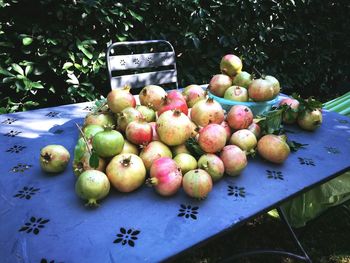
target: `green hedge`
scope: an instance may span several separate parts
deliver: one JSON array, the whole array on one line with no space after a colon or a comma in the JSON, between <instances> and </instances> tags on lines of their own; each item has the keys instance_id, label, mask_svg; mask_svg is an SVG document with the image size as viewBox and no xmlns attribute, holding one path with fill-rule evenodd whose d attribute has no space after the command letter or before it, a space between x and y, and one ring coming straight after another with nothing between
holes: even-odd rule
<instances>
[{"instance_id":1,"label":"green hedge","mask_svg":"<svg viewBox=\"0 0 350 263\"><path fill-rule=\"evenodd\" d=\"M9 112L90 100L106 95L108 91L105 57L106 44L110 41L165 39L173 44L178 55L177 61L179 74L179 80L182 86L194 83L207 83L213 75L219 72L219 62L222 56L228 53L233 53L243 57L245 70L252 73L254 67L279 79L286 93L296 91L307 97L312 94L322 98L329 98L337 95L335 89L342 81L348 81L349 75L350 40L348 29L350 20L347 0L333 1L311 0L272 1L254 0L239 1L223 0L176 0L172 1L134 0L125 1L105 0L0 0L0 74L1 78L0 103L0 112Z\"/></svg>"}]
</instances>

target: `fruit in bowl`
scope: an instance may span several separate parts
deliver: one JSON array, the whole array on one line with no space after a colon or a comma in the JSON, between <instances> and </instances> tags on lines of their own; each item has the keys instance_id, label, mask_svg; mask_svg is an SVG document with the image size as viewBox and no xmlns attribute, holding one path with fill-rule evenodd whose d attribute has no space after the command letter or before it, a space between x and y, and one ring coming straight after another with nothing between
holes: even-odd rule
<instances>
[{"instance_id":1,"label":"fruit in bowl","mask_svg":"<svg viewBox=\"0 0 350 263\"><path fill-rule=\"evenodd\" d=\"M221 104L222 108L228 112L231 108L232 106L239 105L243 105L249 107L252 111L254 115L254 116L259 115L263 114L262 113L271 109L273 105L277 104L279 101L279 97L266 101L258 102L249 101L245 102L231 100L216 96L209 91L208 94L209 97L214 99L216 101Z\"/></svg>"}]
</instances>

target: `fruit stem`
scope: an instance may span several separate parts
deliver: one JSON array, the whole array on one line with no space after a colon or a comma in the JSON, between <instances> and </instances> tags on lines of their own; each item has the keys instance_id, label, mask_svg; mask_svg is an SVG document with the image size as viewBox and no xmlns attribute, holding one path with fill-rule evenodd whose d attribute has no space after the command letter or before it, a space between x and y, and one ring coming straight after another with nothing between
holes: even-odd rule
<instances>
[{"instance_id":1,"label":"fruit stem","mask_svg":"<svg viewBox=\"0 0 350 263\"><path fill-rule=\"evenodd\" d=\"M254 65L253 68L256 72L257 74L258 72L259 77L263 77L263 75L259 70L258 71Z\"/></svg>"},{"instance_id":2,"label":"fruit stem","mask_svg":"<svg viewBox=\"0 0 350 263\"><path fill-rule=\"evenodd\" d=\"M86 202L85 206L90 207L99 207L99 204L98 204L96 199L89 199L87 203Z\"/></svg>"},{"instance_id":3,"label":"fruit stem","mask_svg":"<svg viewBox=\"0 0 350 263\"><path fill-rule=\"evenodd\" d=\"M121 162L121 163L124 167L128 167L130 165L131 161L131 155L128 157L124 158Z\"/></svg>"},{"instance_id":4,"label":"fruit stem","mask_svg":"<svg viewBox=\"0 0 350 263\"><path fill-rule=\"evenodd\" d=\"M89 147L87 139L80 126L76 123L74 124L77 126L80 133L85 143L85 145L91 157L92 153L90 147Z\"/></svg>"},{"instance_id":5,"label":"fruit stem","mask_svg":"<svg viewBox=\"0 0 350 263\"><path fill-rule=\"evenodd\" d=\"M154 177L153 177L146 179L146 180L145 182L147 186L151 187L158 184L158 179Z\"/></svg>"}]
</instances>

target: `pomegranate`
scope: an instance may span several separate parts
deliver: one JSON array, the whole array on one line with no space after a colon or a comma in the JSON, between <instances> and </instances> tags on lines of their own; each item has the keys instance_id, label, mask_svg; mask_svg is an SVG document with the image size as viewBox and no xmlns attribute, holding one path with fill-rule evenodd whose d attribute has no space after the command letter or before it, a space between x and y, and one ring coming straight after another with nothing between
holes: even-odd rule
<instances>
[{"instance_id":1,"label":"pomegranate","mask_svg":"<svg viewBox=\"0 0 350 263\"><path fill-rule=\"evenodd\" d=\"M174 146L171 148L173 156L175 156L181 153L185 153L190 154L189 150L187 149L185 144L179 144L181 145Z\"/></svg>"},{"instance_id":2,"label":"pomegranate","mask_svg":"<svg viewBox=\"0 0 350 263\"><path fill-rule=\"evenodd\" d=\"M227 115L226 120L231 128L235 130L244 129L248 128L252 123L253 121L253 114L251 110L246 106L240 105L236 105L232 107L231 108Z\"/></svg>"},{"instance_id":3,"label":"pomegranate","mask_svg":"<svg viewBox=\"0 0 350 263\"><path fill-rule=\"evenodd\" d=\"M188 115L188 108L185 100L183 99L177 99L179 98L172 99L167 96L163 98L163 101L157 112L158 117L164 112L170 110L179 110L185 114L186 115ZM182 96L181 93L180 95Z\"/></svg>"},{"instance_id":4,"label":"pomegranate","mask_svg":"<svg viewBox=\"0 0 350 263\"><path fill-rule=\"evenodd\" d=\"M300 114L298 117L297 121L299 126L303 129L309 131L313 131L317 129L322 123L322 113L320 109L315 109L311 111L306 111Z\"/></svg>"},{"instance_id":5,"label":"pomegranate","mask_svg":"<svg viewBox=\"0 0 350 263\"><path fill-rule=\"evenodd\" d=\"M254 101L260 102L261 101L266 101L270 100L274 98L274 90L273 83L265 79L259 78L261 79L254 79L251 83L248 88L248 92L249 98L250 98Z\"/></svg>"},{"instance_id":6,"label":"pomegranate","mask_svg":"<svg viewBox=\"0 0 350 263\"><path fill-rule=\"evenodd\" d=\"M104 128L102 126L93 124L90 124L86 126L82 129L85 136L88 141L91 141L92 137L96 134L101 131L104 131Z\"/></svg>"},{"instance_id":7,"label":"pomegranate","mask_svg":"<svg viewBox=\"0 0 350 263\"><path fill-rule=\"evenodd\" d=\"M130 92L130 86L126 86L123 88L114 89L109 92L107 96L107 102L108 106L113 113L118 113L120 112L124 109L128 107L135 107L136 105L136 101L134 97Z\"/></svg>"},{"instance_id":8,"label":"pomegranate","mask_svg":"<svg viewBox=\"0 0 350 263\"><path fill-rule=\"evenodd\" d=\"M247 129L251 131L255 135L256 139L259 139L260 137L261 132L261 128L260 128L259 124L258 124L254 122L251 122L253 123L249 125Z\"/></svg>"},{"instance_id":9,"label":"pomegranate","mask_svg":"<svg viewBox=\"0 0 350 263\"><path fill-rule=\"evenodd\" d=\"M124 138L120 132L113 130L106 130L96 134L93 138L92 141L93 148L100 157L105 157L107 158L112 157L118 154L122 151L124 144Z\"/></svg>"},{"instance_id":10,"label":"pomegranate","mask_svg":"<svg viewBox=\"0 0 350 263\"><path fill-rule=\"evenodd\" d=\"M186 103L186 99L180 91L175 90L171 90L171 91L167 93L166 97L170 100L180 100Z\"/></svg>"},{"instance_id":11,"label":"pomegranate","mask_svg":"<svg viewBox=\"0 0 350 263\"><path fill-rule=\"evenodd\" d=\"M190 119L184 114L180 111L176 110L174 111L166 111L158 118L157 123L157 132L160 140L169 146L174 146L184 144L186 140L190 138L193 126Z\"/></svg>"},{"instance_id":12,"label":"pomegranate","mask_svg":"<svg viewBox=\"0 0 350 263\"><path fill-rule=\"evenodd\" d=\"M107 177L103 172L96 170L87 170L82 173L78 178L75 185L75 190L78 196L83 199L89 201L84 205L89 206L98 206L97 201L102 199L107 196L110 190L110 183Z\"/></svg>"},{"instance_id":13,"label":"pomegranate","mask_svg":"<svg viewBox=\"0 0 350 263\"><path fill-rule=\"evenodd\" d=\"M201 86L192 84L186 87L185 88L182 93L186 100L187 106L190 108L192 108L194 104L200 100L205 99L206 96L204 91Z\"/></svg>"},{"instance_id":14,"label":"pomegranate","mask_svg":"<svg viewBox=\"0 0 350 263\"><path fill-rule=\"evenodd\" d=\"M130 192L135 190L141 186L144 182L146 177L146 169L140 157L136 155L132 154L119 154L112 159L107 166L106 171L107 176L111 183L118 191L123 192Z\"/></svg>"},{"instance_id":15,"label":"pomegranate","mask_svg":"<svg viewBox=\"0 0 350 263\"><path fill-rule=\"evenodd\" d=\"M187 195L194 198L198 199L202 199L206 198L209 193L212 189L213 184L211 176L204 170L200 169L196 169L188 172L184 175L182 184L183 188Z\"/></svg>"},{"instance_id":16,"label":"pomegranate","mask_svg":"<svg viewBox=\"0 0 350 263\"><path fill-rule=\"evenodd\" d=\"M231 86L225 91L224 96L225 99L236 101L247 102L248 100L248 93L247 89L244 88L239 86Z\"/></svg>"},{"instance_id":17,"label":"pomegranate","mask_svg":"<svg viewBox=\"0 0 350 263\"><path fill-rule=\"evenodd\" d=\"M247 129L242 129L233 133L229 141L230 144L236 145L241 149L247 154L252 153L254 153L254 150L257 144L257 140L255 135L254 134L254 133Z\"/></svg>"},{"instance_id":18,"label":"pomegranate","mask_svg":"<svg viewBox=\"0 0 350 263\"><path fill-rule=\"evenodd\" d=\"M220 68L221 72L233 78L235 76L239 73L241 72L243 65L241 60L238 56L231 54L226 54L221 60L220 64Z\"/></svg>"},{"instance_id":19,"label":"pomegranate","mask_svg":"<svg viewBox=\"0 0 350 263\"><path fill-rule=\"evenodd\" d=\"M60 145L48 145L44 147L43 147L40 152L40 160L39 158L40 165L43 171L50 173L58 173L63 172L66 168L68 164L70 159L70 155L68 151L64 146Z\"/></svg>"},{"instance_id":20,"label":"pomegranate","mask_svg":"<svg viewBox=\"0 0 350 263\"><path fill-rule=\"evenodd\" d=\"M273 93L273 97L277 97L275 96L279 95L280 91L281 87L280 89L280 84L278 80L274 77L269 75L267 75L263 78L266 80L270 81L272 83L273 91L274 91Z\"/></svg>"},{"instance_id":21,"label":"pomegranate","mask_svg":"<svg viewBox=\"0 0 350 263\"><path fill-rule=\"evenodd\" d=\"M219 180L223 177L225 169L223 161L216 155L214 154L204 154L199 158L198 163L198 168L201 169L205 170L211 177L214 182L215 182Z\"/></svg>"},{"instance_id":22,"label":"pomegranate","mask_svg":"<svg viewBox=\"0 0 350 263\"><path fill-rule=\"evenodd\" d=\"M107 128L112 128L116 125L114 117L111 114L106 112L101 112L103 113L89 113L85 118L84 123L84 127L91 124L102 126L104 128L109 127Z\"/></svg>"},{"instance_id":23,"label":"pomegranate","mask_svg":"<svg viewBox=\"0 0 350 263\"><path fill-rule=\"evenodd\" d=\"M248 87L251 83L253 79L252 75L245 71L242 71L236 75L233 80L233 83L231 84L238 86L243 87L247 89Z\"/></svg>"},{"instance_id":24,"label":"pomegranate","mask_svg":"<svg viewBox=\"0 0 350 263\"><path fill-rule=\"evenodd\" d=\"M220 154L220 157L224 164L225 169L225 173L231 176L236 176L240 174L247 165L247 158L245 153L238 146L234 145L228 145L223 148L223 149Z\"/></svg>"},{"instance_id":25,"label":"pomegranate","mask_svg":"<svg viewBox=\"0 0 350 263\"><path fill-rule=\"evenodd\" d=\"M225 117L224 116L224 111L221 105L216 101L211 98L206 99L208 100L202 100L198 102L192 107L190 115L193 122L199 126L203 127L211 123L214 123L221 124Z\"/></svg>"},{"instance_id":26,"label":"pomegranate","mask_svg":"<svg viewBox=\"0 0 350 263\"><path fill-rule=\"evenodd\" d=\"M127 140L128 140L132 143L138 145L146 145L152 141L153 136L152 132L152 128L150 124L146 122L142 121L134 121L130 123L129 123L126 129L125 133Z\"/></svg>"},{"instance_id":27,"label":"pomegranate","mask_svg":"<svg viewBox=\"0 0 350 263\"><path fill-rule=\"evenodd\" d=\"M284 136L279 136L271 134L264 135L258 142L257 146L257 150L260 156L261 156L265 159L271 162L279 164L284 162L287 158L290 153L290 149L287 143L286 142L286 137Z\"/></svg>"},{"instance_id":28,"label":"pomegranate","mask_svg":"<svg viewBox=\"0 0 350 263\"><path fill-rule=\"evenodd\" d=\"M131 153L137 155L139 154L139 151L137 146L131 143L127 140L124 140L124 145L122 150L121 153Z\"/></svg>"},{"instance_id":29,"label":"pomegranate","mask_svg":"<svg viewBox=\"0 0 350 263\"><path fill-rule=\"evenodd\" d=\"M121 113L117 114L117 127L119 131L124 132L125 132L127 125L133 121L142 120L143 118L143 114L136 109L131 107L127 107L129 108L125 108Z\"/></svg>"},{"instance_id":30,"label":"pomegranate","mask_svg":"<svg viewBox=\"0 0 350 263\"><path fill-rule=\"evenodd\" d=\"M155 111L151 108L143 105L139 105L135 107L142 115L143 116L145 121L148 122L152 122L156 120L156 116Z\"/></svg>"},{"instance_id":31,"label":"pomegranate","mask_svg":"<svg viewBox=\"0 0 350 263\"><path fill-rule=\"evenodd\" d=\"M142 149L140 155L139 155L143 162L145 166L147 171L149 171L151 166L153 162L159 158L164 157L168 157L172 158L172 153L168 146L163 143L159 141L152 141L146 146Z\"/></svg>"},{"instance_id":32,"label":"pomegranate","mask_svg":"<svg viewBox=\"0 0 350 263\"><path fill-rule=\"evenodd\" d=\"M174 157L174 161L176 162L178 166L181 170L182 174L184 174L191 170L196 169L197 167L197 160L191 155L187 153L180 153Z\"/></svg>"},{"instance_id":33,"label":"pomegranate","mask_svg":"<svg viewBox=\"0 0 350 263\"><path fill-rule=\"evenodd\" d=\"M182 176L181 169L177 165L175 161L168 157L161 157L153 162L150 169L150 177L147 181L148 184L153 186L158 193L163 196L169 196L173 195L180 189L182 180Z\"/></svg>"},{"instance_id":34,"label":"pomegranate","mask_svg":"<svg viewBox=\"0 0 350 263\"><path fill-rule=\"evenodd\" d=\"M228 123L229 122L223 121L220 125L225 129L227 137L226 142L228 142L231 136L232 132L230 127Z\"/></svg>"},{"instance_id":35,"label":"pomegranate","mask_svg":"<svg viewBox=\"0 0 350 263\"><path fill-rule=\"evenodd\" d=\"M288 105L288 107L284 113L283 114L282 119L284 123L288 124L292 124L296 122L298 115L298 109L300 104L298 100L291 98L284 98L286 99L282 99L279 104L280 106L284 105Z\"/></svg>"},{"instance_id":36,"label":"pomegranate","mask_svg":"<svg viewBox=\"0 0 350 263\"><path fill-rule=\"evenodd\" d=\"M221 151L221 149L225 146L227 138L227 134L225 128L220 125L221 124L217 124L213 123L215 124L210 124L206 126L199 132L198 143L201 148L204 152L211 153L215 153Z\"/></svg>"},{"instance_id":37,"label":"pomegranate","mask_svg":"<svg viewBox=\"0 0 350 263\"><path fill-rule=\"evenodd\" d=\"M228 76L224 74L216 74L218 75L214 75L211 79L208 86L209 91L213 94L220 97L223 97L226 90L231 86L232 86L232 79Z\"/></svg>"},{"instance_id":38,"label":"pomegranate","mask_svg":"<svg viewBox=\"0 0 350 263\"><path fill-rule=\"evenodd\" d=\"M150 122L149 124L151 125L152 129L152 141L159 141L159 137L156 129L157 123L155 122Z\"/></svg>"},{"instance_id":39,"label":"pomegranate","mask_svg":"<svg viewBox=\"0 0 350 263\"><path fill-rule=\"evenodd\" d=\"M157 111L161 105L162 104L162 100L167 94L165 90L161 87L156 85L148 85L143 88L140 93L139 96L140 101L141 105L144 105L150 107L154 110Z\"/></svg>"}]
</instances>

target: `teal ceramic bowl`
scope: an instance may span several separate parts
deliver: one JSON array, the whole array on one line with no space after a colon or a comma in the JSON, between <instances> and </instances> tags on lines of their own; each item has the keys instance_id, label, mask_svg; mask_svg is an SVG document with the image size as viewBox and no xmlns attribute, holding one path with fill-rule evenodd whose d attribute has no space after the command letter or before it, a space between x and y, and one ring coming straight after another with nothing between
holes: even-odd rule
<instances>
[{"instance_id":1,"label":"teal ceramic bowl","mask_svg":"<svg viewBox=\"0 0 350 263\"><path fill-rule=\"evenodd\" d=\"M209 92L208 91L208 96L220 103L224 110L228 112L231 108L232 106L239 105L243 105L249 107L252 111L254 115L254 116L259 115L271 109L273 105L276 105L279 101L279 96L272 100L261 102L244 102L228 100L221 97L216 96Z\"/></svg>"}]
</instances>

